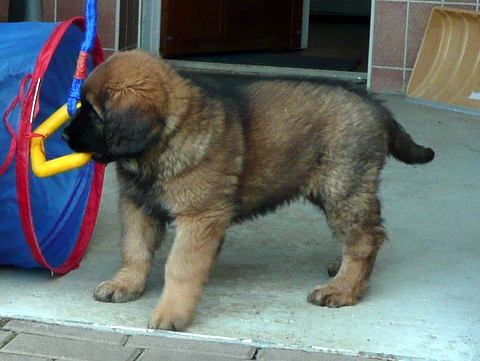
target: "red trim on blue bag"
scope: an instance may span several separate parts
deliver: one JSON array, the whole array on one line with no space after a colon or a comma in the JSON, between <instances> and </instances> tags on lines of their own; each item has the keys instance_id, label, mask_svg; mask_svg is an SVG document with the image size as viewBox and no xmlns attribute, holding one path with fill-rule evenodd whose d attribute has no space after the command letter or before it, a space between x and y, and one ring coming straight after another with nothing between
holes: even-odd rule
<instances>
[{"instance_id":1,"label":"red trim on blue bag","mask_svg":"<svg viewBox=\"0 0 480 361\"><path fill-rule=\"evenodd\" d=\"M29 155L30 147L30 139L27 135L32 133L30 119L33 105L34 117L38 114L39 104L33 104L37 82L41 80L60 41L67 30L73 24L85 32L85 20L80 16L61 23L55 28L39 54L33 75L31 85L27 92L23 102L21 118L18 131L17 158L16 157L17 174L16 178L17 184L17 196L21 222L27 243L36 262L57 274L65 274L72 270L77 268L85 252L92 235L99 209L105 166L100 164L95 164L94 173L83 221L74 247L67 259L58 267L52 267L45 258L38 243L33 222L30 198L29 175L30 159ZM104 61L103 50L99 39L97 36L92 54L93 65L97 66Z\"/></svg>"},{"instance_id":2,"label":"red trim on blue bag","mask_svg":"<svg viewBox=\"0 0 480 361\"><path fill-rule=\"evenodd\" d=\"M75 246L70 255L61 267L57 268L54 272L60 274L66 273L73 269L78 268L80 262L87 248L94 230L99 209L102 191L105 167L105 165L96 163L94 170L94 175L91 186L89 198L85 212L84 218L82 224Z\"/></svg>"}]
</instances>

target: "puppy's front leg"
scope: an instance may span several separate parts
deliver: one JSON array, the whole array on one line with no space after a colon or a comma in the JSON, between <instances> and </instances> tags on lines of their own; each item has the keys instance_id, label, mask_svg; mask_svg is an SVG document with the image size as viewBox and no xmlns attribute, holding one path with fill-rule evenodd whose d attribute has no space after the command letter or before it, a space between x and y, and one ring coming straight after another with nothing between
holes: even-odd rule
<instances>
[{"instance_id":1,"label":"puppy's front leg","mask_svg":"<svg viewBox=\"0 0 480 361\"><path fill-rule=\"evenodd\" d=\"M136 299L140 296L143 291L147 276L149 272L155 251L165 232L166 224L166 219L154 219L147 216L142 209L128 199L121 199L120 208L120 213L124 229L122 257L123 261L122 266L111 279L101 283L97 286L94 292L95 299L99 301L110 302L125 302Z\"/></svg>"},{"instance_id":2,"label":"puppy's front leg","mask_svg":"<svg viewBox=\"0 0 480 361\"><path fill-rule=\"evenodd\" d=\"M204 283L208 280L208 273L213 263L229 222L229 216L227 220L224 215L203 214L194 216L183 216L176 219L177 234L166 265L165 282L163 293L158 304L151 317L149 327L167 330L181 331L191 322L195 307L201 296Z\"/></svg>"}]
</instances>

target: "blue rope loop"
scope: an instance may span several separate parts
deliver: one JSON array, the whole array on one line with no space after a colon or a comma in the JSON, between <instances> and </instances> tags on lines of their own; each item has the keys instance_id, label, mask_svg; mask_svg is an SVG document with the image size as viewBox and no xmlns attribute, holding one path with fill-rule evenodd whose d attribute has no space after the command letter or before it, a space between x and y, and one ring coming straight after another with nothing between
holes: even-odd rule
<instances>
[{"instance_id":1,"label":"blue rope loop","mask_svg":"<svg viewBox=\"0 0 480 361\"><path fill-rule=\"evenodd\" d=\"M86 28L85 35L85 39L81 47L81 50L89 54L93 49L97 32L97 18L98 14L97 9L97 0L87 0L85 10Z\"/></svg>"},{"instance_id":2,"label":"blue rope loop","mask_svg":"<svg viewBox=\"0 0 480 361\"><path fill-rule=\"evenodd\" d=\"M95 42L97 31L97 19L98 15L97 8L97 0L86 0L85 11L86 26L85 33L85 37L81 47L80 51L85 53L90 54L93 49ZM70 89L68 98L67 103L67 110L70 117L75 113L76 109L76 105L80 98L80 89L83 82L83 79L74 78ZM82 65L86 68L86 63ZM87 61L88 57L86 57L85 62Z\"/></svg>"},{"instance_id":3,"label":"blue rope loop","mask_svg":"<svg viewBox=\"0 0 480 361\"><path fill-rule=\"evenodd\" d=\"M67 103L67 109L69 116L72 116L75 112L77 108L76 105L77 103L80 99L80 91L83 80L81 79L73 79L73 80L69 93Z\"/></svg>"}]
</instances>

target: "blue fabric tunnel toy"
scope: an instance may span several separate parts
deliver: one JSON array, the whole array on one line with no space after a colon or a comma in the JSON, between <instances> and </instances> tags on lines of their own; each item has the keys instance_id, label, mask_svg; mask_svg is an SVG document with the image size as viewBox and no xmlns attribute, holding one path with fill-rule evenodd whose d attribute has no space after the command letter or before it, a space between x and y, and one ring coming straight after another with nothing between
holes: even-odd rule
<instances>
[{"instance_id":1,"label":"blue fabric tunnel toy","mask_svg":"<svg viewBox=\"0 0 480 361\"><path fill-rule=\"evenodd\" d=\"M3 117L0 126L0 264L34 268L46 268L57 274L64 274L78 267L92 235L98 212L103 184L104 166L90 161L85 166L49 177L41 178L34 175L30 162L30 145L32 138L41 136L33 131L63 105L69 97L69 92L85 30L85 19L80 17L59 23L0 23L2 38L0 45L0 113ZM45 157L56 158L72 152L61 138L61 129L49 137L45 145ZM103 61L103 52L97 37L87 63L87 71L91 70Z\"/></svg>"}]
</instances>

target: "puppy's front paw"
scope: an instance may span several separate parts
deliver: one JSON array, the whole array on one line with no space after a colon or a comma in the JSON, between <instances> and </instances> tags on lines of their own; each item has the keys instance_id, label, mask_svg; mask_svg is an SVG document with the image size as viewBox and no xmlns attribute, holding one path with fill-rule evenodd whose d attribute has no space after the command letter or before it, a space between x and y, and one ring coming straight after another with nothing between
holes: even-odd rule
<instances>
[{"instance_id":1,"label":"puppy's front paw","mask_svg":"<svg viewBox=\"0 0 480 361\"><path fill-rule=\"evenodd\" d=\"M191 323L193 316L193 310L183 306L179 303L160 301L159 305L152 314L149 323L149 328L155 329L159 329L171 331L184 331L187 326Z\"/></svg>"},{"instance_id":2,"label":"puppy's front paw","mask_svg":"<svg viewBox=\"0 0 480 361\"><path fill-rule=\"evenodd\" d=\"M333 308L337 308L345 306L350 306L354 305L358 303L358 298L355 292L345 290L330 284L323 286L318 286L309 293L308 298L308 302L318 306L325 306Z\"/></svg>"},{"instance_id":3,"label":"puppy's front paw","mask_svg":"<svg viewBox=\"0 0 480 361\"><path fill-rule=\"evenodd\" d=\"M112 279L101 283L95 288L94 292L94 296L95 300L105 302L110 302L119 303L131 301L139 298L143 290L132 289Z\"/></svg>"}]
</instances>

